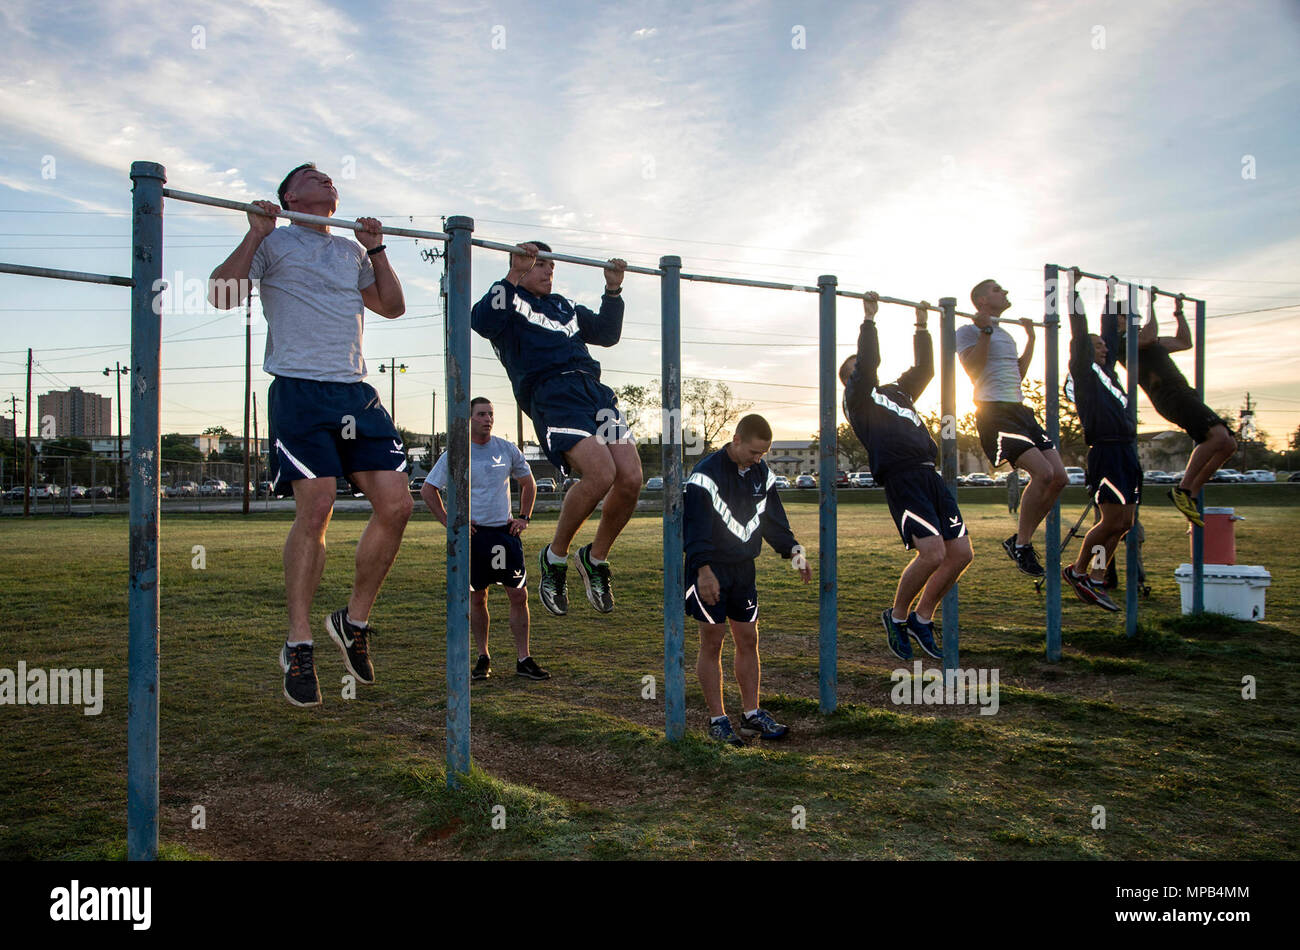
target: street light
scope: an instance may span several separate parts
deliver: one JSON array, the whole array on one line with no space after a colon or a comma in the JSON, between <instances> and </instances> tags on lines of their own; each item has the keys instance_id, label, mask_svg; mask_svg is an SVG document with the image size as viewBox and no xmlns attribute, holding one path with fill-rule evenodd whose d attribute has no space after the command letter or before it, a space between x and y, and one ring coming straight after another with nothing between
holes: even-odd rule
<instances>
[{"instance_id":1,"label":"street light","mask_svg":"<svg viewBox=\"0 0 1300 950\"><path fill-rule=\"evenodd\" d=\"M123 375L129 374L130 368L121 366L120 362L115 364L115 369L105 368L102 375L108 376L112 375L116 377L117 387L117 412L118 420L117 431L117 464L115 468L115 500L121 500L121 470L123 458L122 408L121 385L121 379Z\"/></svg>"},{"instance_id":2,"label":"street light","mask_svg":"<svg viewBox=\"0 0 1300 950\"><path fill-rule=\"evenodd\" d=\"M381 363L380 368L381 373L391 372L390 401L390 415L396 427L395 379L397 373L406 373L408 368L405 364L396 364L395 358L391 358L388 363Z\"/></svg>"}]
</instances>

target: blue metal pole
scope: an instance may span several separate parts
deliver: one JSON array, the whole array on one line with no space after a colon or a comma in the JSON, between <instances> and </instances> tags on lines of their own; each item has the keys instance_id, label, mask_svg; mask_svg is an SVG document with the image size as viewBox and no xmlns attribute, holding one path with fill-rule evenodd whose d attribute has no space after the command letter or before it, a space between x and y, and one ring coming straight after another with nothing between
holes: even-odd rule
<instances>
[{"instance_id":1,"label":"blue metal pole","mask_svg":"<svg viewBox=\"0 0 1300 950\"><path fill-rule=\"evenodd\" d=\"M819 460L820 492L819 519L819 688L820 710L824 715L834 712L837 705L837 619L838 596L837 577L837 511L835 481L838 464L836 416L837 379L835 369L837 278L831 274L818 277L820 329L819 356L820 397Z\"/></svg>"},{"instance_id":2,"label":"blue metal pole","mask_svg":"<svg viewBox=\"0 0 1300 950\"><path fill-rule=\"evenodd\" d=\"M1192 531L1193 587L1193 600L1192 613L1197 614L1204 612L1204 538L1203 529L1193 526ZM1204 402L1205 390L1205 333L1206 305L1204 301L1197 301L1196 307L1195 344L1195 386L1198 399ZM1197 496L1198 505L1204 510L1204 489Z\"/></svg>"},{"instance_id":3,"label":"blue metal pole","mask_svg":"<svg viewBox=\"0 0 1300 950\"><path fill-rule=\"evenodd\" d=\"M159 745L159 584L160 380L161 318L154 301L161 292L164 166L150 162L133 162L130 175L133 182L130 428L129 571L128 601L129 615L127 733L127 860L156 860L158 847Z\"/></svg>"},{"instance_id":4,"label":"blue metal pole","mask_svg":"<svg viewBox=\"0 0 1300 950\"><path fill-rule=\"evenodd\" d=\"M1057 265L1045 265L1045 401L1046 431L1049 439L1060 451L1059 410L1060 383L1059 378L1060 277ZM1045 520L1046 576L1046 657L1049 662L1057 662L1061 659L1062 638L1060 540L1060 502L1058 496Z\"/></svg>"},{"instance_id":5,"label":"blue metal pole","mask_svg":"<svg viewBox=\"0 0 1300 950\"><path fill-rule=\"evenodd\" d=\"M471 234L475 225L471 217L454 216L447 219L447 307L445 349L447 451L448 455L446 606L446 676L447 680L446 743L447 784L457 788L459 775L468 774L470 767L470 688L469 623L470 495L469 446L470 384Z\"/></svg>"},{"instance_id":6,"label":"blue metal pole","mask_svg":"<svg viewBox=\"0 0 1300 950\"><path fill-rule=\"evenodd\" d=\"M1128 410L1135 428L1137 423L1138 367L1139 356L1138 337L1141 327L1141 322L1137 299L1138 290L1135 285L1129 284L1127 290L1127 301L1128 305L1126 339L1126 359L1128 394ZM1135 512L1134 523L1126 537L1126 613L1125 628L1127 637L1135 636L1137 627L1138 597L1140 582L1139 512Z\"/></svg>"},{"instance_id":7,"label":"blue metal pole","mask_svg":"<svg viewBox=\"0 0 1300 950\"><path fill-rule=\"evenodd\" d=\"M661 394L663 497L664 655L666 738L671 741L681 740L685 732L684 613L683 514L683 438L681 405L680 256L665 256L660 258L661 280L661 339L662 367Z\"/></svg>"},{"instance_id":8,"label":"blue metal pole","mask_svg":"<svg viewBox=\"0 0 1300 950\"><path fill-rule=\"evenodd\" d=\"M956 299L951 297L940 298L941 318L940 335L941 413L941 472L948 489L956 499L957 487L956 352L955 338L956 326ZM954 584L942 600L942 645L944 670L953 670L959 668L959 605L958 584Z\"/></svg>"}]
</instances>

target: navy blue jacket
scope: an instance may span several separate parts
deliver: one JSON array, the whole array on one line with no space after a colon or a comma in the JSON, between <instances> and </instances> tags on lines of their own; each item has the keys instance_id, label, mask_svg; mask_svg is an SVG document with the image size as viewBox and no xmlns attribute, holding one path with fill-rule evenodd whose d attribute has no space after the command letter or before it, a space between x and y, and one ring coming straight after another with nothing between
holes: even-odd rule
<instances>
[{"instance_id":1,"label":"navy blue jacket","mask_svg":"<svg viewBox=\"0 0 1300 950\"><path fill-rule=\"evenodd\" d=\"M845 417L868 452L872 474L878 480L887 479L892 472L919 465L935 465L938 447L913 404L933 377L933 347L929 331L919 329L914 336L914 366L901 375L897 382L881 385L878 380L880 354L877 330L874 321L864 321L860 330L856 365L845 386L843 405Z\"/></svg>"},{"instance_id":2,"label":"navy blue jacket","mask_svg":"<svg viewBox=\"0 0 1300 950\"><path fill-rule=\"evenodd\" d=\"M533 390L543 380L568 371L580 371L600 380L600 364L590 356L586 345L612 346L620 341L624 311L622 296L603 296L598 314L557 294L541 298L503 279L493 284L485 296L471 310L471 327L491 342L509 377L517 403L531 416Z\"/></svg>"},{"instance_id":3,"label":"navy blue jacket","mask_svg":"<svg viewBox=\"0 0 1300 950\"><path fill-rule=\"evenodd\" d=\"M1085 441L1089 446L1104 442L1133 442L1136 437L1136 424L1130 412L1126 388L1118 379L1114 369L1119 353L1119 327L1123 311L1127 312L1126 302L1112 300L1108 292L1105 310L1101 319L1101 337L1107 348L1106 362L1100 365L1094 361L1094 351L1081 299L1075 292L1070 319L1072 335L1070 350L1069 368L1073 384L1073 397L1083 428Z\"/></svg>"},{"instance_id":4,"label":"navy blue jacket","mask_svg":"<svg viewBox=\"0 0 1300 950\"><path fill-rule=\"evenodd\" d=\"M784 558L790 557L796 544L775 484L775 478L764 460L752 465L742 474L723 448L708 455L695 466L686 484L684 512L684 547L689 573L704 565L739 563L759 556L764 538Z\"/></svg>"}]
</instances>

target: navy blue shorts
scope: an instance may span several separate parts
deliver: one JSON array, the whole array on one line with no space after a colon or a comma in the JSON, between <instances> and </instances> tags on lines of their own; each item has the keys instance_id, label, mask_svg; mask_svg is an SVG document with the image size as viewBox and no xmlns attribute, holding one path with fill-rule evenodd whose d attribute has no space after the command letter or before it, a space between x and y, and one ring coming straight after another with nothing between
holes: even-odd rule
<instances>
[{"instance_id":1,"label":"navy blue shorts","mask_svg":"<svg viewBox=\"0 0 1300 950\"><path fill-rule=\"evenodd\" d=\"M884 481L885 494L894 522L906 548L913 548L912 538L938 536L947 541L965 536L967 531L956 501L937 471L931 466L919 466L891 473Z\"/></svg>"},{"instance_id":2,"label":"navy blue shorts","mask_svg":"<svg viewBox=\"0 0 1300 950\"><path fill-rule=\"evenodd\" d=\"M755 566L753 559L733 564L715 563L709 565L719 582L720 593L718 602L711 604L702 603L697 592L697 572L687 571L685 609L689 616L706 623L722 623L727 618L744 622L756 622L758 611Z\"/></svg>"},{"instance_id":3,"label":"navy blue shorts","mask_svg":"<svg viewBox=\"0 0 1300 950\"><path fill-rule=\"evenodd\" d=\"M383 407L374 388L365 382L348 383L326 382L275 376L268 393L271 486L291 494L293 481L308 478L348 476L361 471L405 471L407 466L404 446L387 410Z\"/></svg>"},{"instance_id":4,"label":"navy blue shorts","mask_svg":"<svg viewBox=\"0 0 1300 950\"><path fill-rule=\"evenodd\" d=\"M1097 443L1089 448L1087 458L1087 483L1094 491L1094 501L1098 504L1113 504L1130 505L1139 503L1143 478L1135 446L1132 442L1111 443Z\"/></svg>"},{"instance_id":5,"label":"navy blue shorts","mask_svg":"<svg viewBox=\"0 0 1300 950\"><path fill-rule=\"evenodd\" d=\"M1232 429L1231 425L1220 417L1201 400L1197 398L1194 390L1186 389L1173 389L1172 394L1165 396L1165 390L1172 387L1160 387L1159 403L1153 400L1153 406L1161 416L1185 431L1198 446L1206 440L1210 430L1216 426L1221 425L1231 433Z\"/></svg>"},{"instance_id":6,"label":"navy blue shorts","mask_svg":"<svg viewBox=\"0 0 1300 950\"><path fill-rule=\"evenodd\" d=\"M542 450L549 461L566 476L570 474L564 453L587 437L597 435L606 443L631 441L630 431L618 407L615 392L584 372L571 372L558 375L541 383L533 392L531 417Z\"/></svg>"},{"instance_id":7,"label":"navy blue shorts","mask_svg":"<svg viewBox=\"0 0 1300 950\"><path fill-rule=\"evenodd\" d=\"M977 403L976 416L977 430L985 453L994 467L1004 462L1015 465L1019 457L1026 451L1034 448L1044 451L1056 448L1037 421L1032 410L1022 403L1000 402Z\"/></svg>"},{"instance_id":8,"label":"navy blue shorts","mask_svg":"<svg viewBox=\"0 0 1300 950\"><path fill-rule=\"evenodd\" d=\"M476 526L471 537L470 586L472 591L481 591L496 583L509 588L522 588L528 583L521 538L510 534L507 526L490 527L485 526Z\"/></svg>"}]
</instances>

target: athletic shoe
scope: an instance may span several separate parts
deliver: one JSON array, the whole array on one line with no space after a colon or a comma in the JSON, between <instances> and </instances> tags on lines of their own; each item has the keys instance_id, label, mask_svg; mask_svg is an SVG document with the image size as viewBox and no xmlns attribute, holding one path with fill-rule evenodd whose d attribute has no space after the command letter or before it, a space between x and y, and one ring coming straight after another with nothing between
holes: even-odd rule
<instances>
[{"instance_id":1,"label":"athletic shoe","mask_svg":"<svg viewBox=\"0 0 1300 950\"><path fill-rule=\"evenodd\" d=\"M707 732L708 738L732 746L743 747L746 743L733 731L729 718L724 718L716 722L710 721Z\"/></svg>"},{"instance_id":2,"label":"athletic shoe","mask_svg":"<svg viewBox=\"0 0 1300 950\"><path fill-rule=\"evenodd\" d=\"M373 684L375 680L373 667L368 652L368 637L375 632L370 626L360 627L348 621L346 608L341 608L328 616L325 622L326 631L342 652L347 670L361 683L367 685Z\"/></svg>"},{"instance_id":3,"label":"athletic shoe","mask_svg":"<svg viewBox=\"0 0 1300 950\"><path fill-rule=\"evenodd\" d=\"M483 654L478 657L477 662L471 673L471 680L483 680L489 678L491 674L490 658L487 654Z\"/></svg>"},{"instance_id":4,"label":"athletic shoe","mask_svg":"<svg viewBox=\"0 0 1300 950\"><path fill-rule=\"evenodd\" d=\"M1122 608L1113 601L1109 595L1103 590L1098 588L1089 580L1087 582L1096 598L1096 604L1106 610L1112 612L1119 612Z\"/></svg>"},{"instance_id":5,"label":"athletic shoe","mask_svg":"<svg viewBox=\"0 0 1300 950\"><path fill-rule=\"evenodd\" d=\"M1020 571L1029 576L1037 578L1045 576L1045 571L1042 567L1032 543L1023 547L1016 544L1016 536L1012 535L1004 541L1002 546L1010 558L1015 561Z\"/></svg>"},{"instance_id":6,"label":"athletic shoe","mask_svg":"<svg viewBox=\"0 0 1300 950\"><path fill-rule=\"evenodd\" d=\"M531 656L517 662L515 675L535 680L545 680L550 678L551 674L546 670L539 667Z\"/></svg>"},{"instance_id":7,"label":"athletic shoe","mask_svg":"<svg viewBox=\"0 0 1300 950\"><path fill-rule=\"evenodd\" d=\"M778 740L786 737L789 732L789 726L782 724L778 724L768 712L760 708L751 716L744 716L740 728L740 735L751 738L756 736L763 740Z\"/></svg>"},{"instance_id":8,"label":"athletic shoe","mask_svg":"<svg viewBox=\"0 0 1300 950\"><path fill-rule=\"evenodd\" d=\"M919 620L918 614L914 611L909 614L905 627L907 632L931 658L942 659L942 645L936 641L936 634L937 630L933 622L926 623Z\"/></svg>"},{"instance_id":9,"label":"athletic shoe","mask_svg":"<svg viewBox=\"0 0 1300 950\"><path fill-rule=\"evenodd\" d=\"M314 668L313 645L309 643L291 646L286 642L282 647L279 662L285 674L283 691L286 698L293 704L300 707L310 707L320 705L322 701L317 676Z\"/></svg>"},{"instance_id":10,"label":"athletic shoe","mask_svg":"<svg viewBox=\"0 0 1300 950\"><path fill-rule=\"evenodd\" d=\"M892 608L886 608L881 615L887 636L887 644L890 650L899 658L903 660L911 660L913 655L908 636L904 625L895 622L892 617Z\"/></svg>"},{"instance_id":11,"label":"athletic shoe","mask_svg":"<svg viewBox=\"0 0 1300 950\"><path fill-rule=\"evenodd\" d=\"M1088 575L1077 574L1071 565L1066 565L1061 572L1062 579L1072 587L1079 600L1089 604L1098 604L1099 591Z\"/></svg>"},{"instance_id":12,"label":"athletic shoe","mask_svg":"<svg viewBox=\"0 0 1300 950\"><path fill-rule=\"evenodd\" d=\"M614 607L614 603L610 581L610 571L607 563L598 565L591 562L590 555L591 544L589 544L579 549L575 561L578 571L584 583L588 600L597 611L603 613L611 613Z\"/></svg>"},{"instance_id":13,"label":"athletic shoe","mask_svg":"<svg viewBox=\"0 0 1300 950\"><path fill-rule=\"evenodd\" d=\"M541 551L539 557L541 575L539 585L539 597L544 607L552 614L558 616L566 616L568 605L566 584L567 562L560 564L551 564L548 557L549 543Z\"/></svg>"},{"instance_id":14,"label":"athletic shoe","mask_svg":"<svg viewBox=\"0 0 1300 950\"><path fill-rule=\"evenodd\" d=\"M1168 490L1167 495L1179 511L1194 525L1198 527L1204 527L1204 523L1195 499L1190 493L1180 487L1176 487Z\"/></svg>"}]
</instances>

